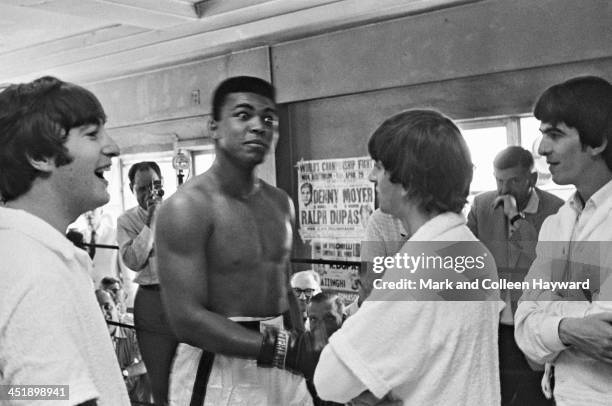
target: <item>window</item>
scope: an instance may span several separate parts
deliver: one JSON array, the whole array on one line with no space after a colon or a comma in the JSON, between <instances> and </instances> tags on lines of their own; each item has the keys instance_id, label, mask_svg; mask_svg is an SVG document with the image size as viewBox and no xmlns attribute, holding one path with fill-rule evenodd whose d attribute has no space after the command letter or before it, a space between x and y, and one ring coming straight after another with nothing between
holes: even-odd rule
<instances>
[{"instance_id":1,"label":"window","mask_svg":"<svg viewBox=\"0 0 612 406\"><path fill-rule=\"evenodd\" d=\"M192 158L194 169L194 174L198 175L205 172L211 167L214 160L215 156L214 150L210 150L206 151L198 151L192 153Z\"/></svg>"},{"instance_id":2,"label":"window","mask_svg":"<svg viewBox=\"0 0 612 406\"><path fill-rule=\"evenodd\" d=\"M506 122L502 119L498 120L477 120L457 123L465 139L471 154L471 158L474 165L474 173L472 182L470 188L470 196L489 190L494 190L496 187L496 183L493 173L493 160L497 152L505 148L508 144L508 132Z\"/></svg>"},{"instance_id":3,"label":"window","mask_svg":"<svg viewBox=\"0 0 612 406\"><path fill-rule=\"evenodd\" d=\"M541 137L539 130L539 121L532 116L510 117L481 119L457 122L469 147L474 165L474 175L470 190L470 203L474 195L484 191L496 189L496 183L493 174L493 161L496 154L509 145L520 145L533 153L535 162L535 167L538 172L538 187L556 195L565 200L573 193L575 187L558 185L553 182L544 158L538 155L537 151Z\"/></svg>"}]
</instances>

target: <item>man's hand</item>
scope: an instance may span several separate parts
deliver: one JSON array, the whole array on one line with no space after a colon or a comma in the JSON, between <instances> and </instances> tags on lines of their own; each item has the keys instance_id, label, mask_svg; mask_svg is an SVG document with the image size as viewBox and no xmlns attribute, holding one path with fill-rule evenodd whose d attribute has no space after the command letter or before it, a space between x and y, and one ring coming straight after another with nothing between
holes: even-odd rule
<instances>
[{"instance_id":1,"label":"man's hand","mask_svg":"<svg viewBox=\"0 0 612 406\"><path fill-rule=\"evenodd\" d=\"M512 195L507 194L499 196L495 199L493 203L493 207L495 208L500 205L503 207L504 215L509 219L511 219L519 213L518 210L516 200Z\"/></svg>"},{"instance_id":2,"label":"man's hand","mask_svg":"<svg viewBox=\"0 0 612 406\"><path fill-rule=\"evenodd\" d=\"M394 400L387 394L382 400L376 397L369 391L365 391L357 397L352 400L348 403L348 406L402 406L403 402L400 400Z\"/></svg>"},{"instance_id":3,"label":"man's hand","mask_svg":"<svg viewBox=\"0 0 612 406\"><path fill-rule=\"evenodd\" d=\"M575 318L573 317L563 318L559 324L558 331L560 340L566 345L570 346L598 360L612 364L612 313L608 312L588 316L583 318Z\"/></svg>"},{"instance_id":4,"label":"man's hand","mask_svg":"<svg viewBox=\"0 0 612 406\"><path fill-rule=\"evenodd\" d=\"M146 226L150 226L152 221L154 217L155 212L159 206L160 206L162 201L162 197L154 193L152 193L150 197L147 201L147 213Z\"/></svg>"}]
</instances>

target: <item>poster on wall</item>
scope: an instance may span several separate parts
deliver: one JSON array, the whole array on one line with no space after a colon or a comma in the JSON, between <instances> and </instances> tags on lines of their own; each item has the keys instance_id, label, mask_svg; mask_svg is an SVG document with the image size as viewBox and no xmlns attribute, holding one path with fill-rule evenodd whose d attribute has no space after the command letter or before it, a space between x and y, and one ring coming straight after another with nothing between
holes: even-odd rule
<instances>
[{"instance_id":1,"label":"poster on wall","mask_svg":"<svg viewBox=\"0 0 612 406\"><path fill-rule=\"evenodd\" d=\"M331 291L340 293L346 304L357 298L358 288L358 266L339 264L329 265L313 264L313 269L318 272L321 277L321 288L325 291ZM360 250L361 241L357 240L321 239L315 239L311 241L311 257L315 259L338 260L342 261L360 261Z\"/></svg>"},{"instance_id":2,"label":"poster on wall","mask_svg":"<svg viewBox=\"0 0 612 406\"><path fill-rule=\"evenodd\" d=\"M301 161L297 162L299 200L298 213L299 234L303 240L311 240L317 238L350 238L359 240L363 237L369 216L374 210L375 191L374 184L367 179L374 162L368 157L353 158Z\"/></svg>"}]
</instances>

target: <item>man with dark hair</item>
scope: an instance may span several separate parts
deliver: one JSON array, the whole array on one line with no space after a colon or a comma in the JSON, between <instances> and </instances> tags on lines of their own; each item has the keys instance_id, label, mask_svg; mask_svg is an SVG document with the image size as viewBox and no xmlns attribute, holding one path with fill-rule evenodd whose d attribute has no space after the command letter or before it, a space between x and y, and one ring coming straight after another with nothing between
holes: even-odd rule
<instances>
[{"instance_id":1,"label":"man with dark hair","mask_svg":"<svg viewBox=\"0 0 612 406\"><path fill-rule=\"evenodd\" d=\"M74 246L65 236L66 228L80 215L110 201L104 171L110 170L111 158L119 154L118 147L105 131L106 116L97 98L85 88L50 77L43 77L27 84L11 85L0 94L0 192L4 204L0 209L0 356L0 385L66 385L66 405L130 405L108 333L94 295L91 277L92 262L86 252ZM57 294L69 290L70 295Z\"/></svg>"},{"instance_id":2,"label":"man with dark hair","mask_svg":"<svg viewBox=\"0 0 612 406\"><path fill-rule=\"evenodd\" d=\"M344 313L344 304L342 300L337 294L326 292L320 292L312 297L310 306L308 310L308 316L310 323L311 332L317 329L325 329L325 334L329 337L341 327L346 317Z\"/></svg>"},{"instance_id":3,"label":"man with dark hair","mask_svg":"<svg viewBox=\"0 0 612 406\"><path fill-rule=\"evenodd\" d=\"M612 84L601 78L588 76L575 78L548 88L539 98L534 109L534 116L541 122L540 129L543 135L538 151L547 161L554 182L561 185L572 184L577 190L555 215L548 217L542 225L536 250L536 257L526 278L532 288L523 292L515 316L515 339L528 358L540 363L548 362L554 365L554 397L557 406L578 405L609 405L612 398L612 281L612 182ZM565 283L555 288L542 286L543 282Z\"/></svg>"},{"instance_id":4,"label":"man with dark hair","mask_svg":"<svg viewBox=\"0 0 612 406\"><path fill-rule=\"evenodd\" d=\"M329 340L321 356L313 378L317 392L322 399L343 403L350 401L365 391L378 398L398 399L407 405L494 405L500 402L497 357L497 328L501 303L495 290L463 290L463 301L444 300L444 292L391 288L406 281L414 282L418 288L420 280L463 279L462 270L419 267L418 272L411 272L397 264L387 268L382 278L375 284L371 295ZM389 118L374 132L368 144L369 153L376 162L369 179L376 184L381 211L400 219L410 238L397 253L401 256L424 257L428 254L442 255L440 250L457 253L451 259L479 254L483 267L476 273L466 271L465 278L477 277L497 281L495 264L487 259L487 250L466 227L461 211L467 200L472 173L472 164L468 148L459 130L450 119L433 110L409 110ZM379 286L386 282L390 287L384 290Z\"/></svg>"},{"instance_id":5,"label":"man with dark hair","mask_svg":"<svg viewBox=\"0 0 612 406\"><path fill-rule=\"evenodd\" d=\"M532 154L519 146L510 146L499 152L493 162L497 190L482 193L476 196L468 216L468 227L489 249L495 258L499 278L521 283L535 257L535 245L542 224L547 217L557 212L563 201L554 195L536 188L537 175ZM551 403L544 397L540 388L541 372L533 371L514 340L514 328L513 315L521 293L520 289L502 290L502 299L507 303L501 314L499 330L500 373L501 381L502 405L546 405Z\"/></svg>"},{"instance_id":6,"label":"man with dark hair","mask_svg":"<svg viewBox=\"0 0 612 406\"><path fill-rule=\"evenodd\" d=\"M116 278L110 276L106 276L101 279L100 284L102 290L108 291L111 295L116 301L116 296L121 288L121 282Z\"/></svg>"},{"instance_id":7,"label":"man with dark hair","mask_svg":"<svg viewBox=\"0 0 612 406\"><path fill-rule=\"evenodd\" d=\"M144 161L133 164L128 173L131 191L135 194L138 205L128 210L117 219L117 238L121 258L126 266L138 274L134 280L139 286L134 301L134 321L141 353L149 374L156 404L163 405L167 403L168 387L168 378L175 349L178 343L173 334L162 305L157 267L155 262L154 237L154 219L158 208L162 201L163 193L161 186L162 178L160 169L157 163L150 161Z\"/></svg>"},{"instance_id":8,"label":"man with dark hair","mask_svg":"<svg viewBox=\"0 0 612 406\"><path fill-rule=\"evenodd\" d=\"M286 193L268 184L256 176L254 167L263 162L272 145L277 119L274 89L267 81L253 77L232 77L219 84L213 96L213 116L208 125L215 144L216 160L207 172L190 180L162 206L158 217L156 238L162 293L170 321L181 342L177 350L171 377L170 403L174 405L226 405L243 404L246 398L253 405L306 405L311 403L303 378L286 370L311 376L322 342L316 342L310 334L286 331L283 318L291 306L293 327L301 327L301 319L289 283L291 246L294 209ZM276 329L265 327L272 324Z\"/></svg>"}]
</instances>

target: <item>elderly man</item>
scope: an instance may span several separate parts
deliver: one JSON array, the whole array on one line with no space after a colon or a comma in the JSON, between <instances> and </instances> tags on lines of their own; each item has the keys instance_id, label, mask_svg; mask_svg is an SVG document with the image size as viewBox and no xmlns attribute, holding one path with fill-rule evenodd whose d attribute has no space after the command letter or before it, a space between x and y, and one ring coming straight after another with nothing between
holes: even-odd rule
<instances>
[{"instance_id":1,"label":"elderly man","mask_svg":"<svg viewBox=\"0 0 612 406\"><path fill-rule=\"evenodd\" d=\"M320 282L320 275L314 270L299 271L292 275L290 282L293 292L298 300L299 308L306 326L307 328L309 323L307 323L308 310L311 299L314 295L321 293Z\"/></svg>"},{"instance_id":2,"label":"elderly man","mask_svg":"<svg viewBox=\"0 0 612 406\"><path fill-rule=\"evenodd\" d=\"M576 186L576 191L556 214L547 218L542 226L536 251L537 256L526 278L532 288L523 293L515 315L515 336L518 344L528 357L540 363L547 362L554 364L554 396L557 406L610 405L612 401L612 288L612 159L612 84L601 78L588 76L575 78L549 88L539 97L534 109L534 116L541 122L540 127L543 137L538 152L545 157L554 181L558 184Z\"/></svg>"},{"instance_id":3,"label":"elderly man","mask_svg":"<svg viewBox=\"0 0 612 406\"><path fill-rule=\"evenodd\" d=\"M534 170L534 160L530 152L518 146L510 146L498 153L493 162L497 190L483 193L476 196L468 216L468 226L474 234L478 238L489 248L495 259L500 279L522 282L535 256L535 244L542 224L547 217L557 212L563 201L554 195L536 188L537 174ZM500 317L499 346L502 405L543 405L552 404L544 396L540 388L541 373L532 370L514 340L513 314L521 293L520 289L502 290L502 298L507 303Z\"/></svg>"}]
</instances>

